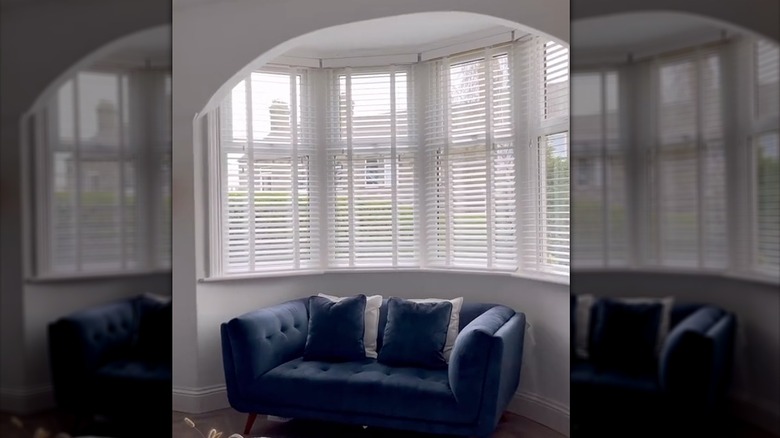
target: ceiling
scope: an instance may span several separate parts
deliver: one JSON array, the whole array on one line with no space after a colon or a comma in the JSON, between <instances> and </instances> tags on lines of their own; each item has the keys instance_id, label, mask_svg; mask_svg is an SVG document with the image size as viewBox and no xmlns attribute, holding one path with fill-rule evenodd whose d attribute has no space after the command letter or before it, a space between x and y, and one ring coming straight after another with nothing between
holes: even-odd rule
<instances>
[{"instance_id":1,"label":"ceiling","mask_svg":"<svg viewBox=\"0 0 780 438\"><path fill-rule=\"evenodd\" d=\"M417 53L421 51L448 45L462 38L466 39L478 35L485 36L513 30L497 24L495 18L482 15L460 12L430 12L382 18L357 22L320 30L307 35L299 46L289 51L286 55L319 58L358 56L369 56L375 54L388 54Z\"/></svg>"},{"instance_id":2,"label":"ceiling","mask_svg":"<svg viewBox=\"0 0 780 438\"><path fill-rule=\"evenodd\" d=\"M574 57L580 58L589 54L617 54L649 52L680 48L673 46L696 44L709 40L714 41L720 38L725 26L703 17L687 14L668 12L644 12L596 17L572 22L571 30L572 52ZM736 33L733 29L729 33Z\"/></svg>"}]
</instances>

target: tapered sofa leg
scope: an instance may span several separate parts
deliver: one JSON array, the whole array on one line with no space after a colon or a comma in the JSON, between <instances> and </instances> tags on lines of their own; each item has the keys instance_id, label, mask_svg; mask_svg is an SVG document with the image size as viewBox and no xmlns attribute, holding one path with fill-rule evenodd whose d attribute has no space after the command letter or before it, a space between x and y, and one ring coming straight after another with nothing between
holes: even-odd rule
<instances>
[{"instance_id":1,"label":"tapered sofa leg","mask_svg":"<svg viewBox=\"0 0 780 438\"><path fill-rule=\"evenodd\" d=\"M250 432L255 420L257 416L257 413L249 413L248 416L245 427L244 432L245 435L248 435Z\"/></svg>"}]
</instances>

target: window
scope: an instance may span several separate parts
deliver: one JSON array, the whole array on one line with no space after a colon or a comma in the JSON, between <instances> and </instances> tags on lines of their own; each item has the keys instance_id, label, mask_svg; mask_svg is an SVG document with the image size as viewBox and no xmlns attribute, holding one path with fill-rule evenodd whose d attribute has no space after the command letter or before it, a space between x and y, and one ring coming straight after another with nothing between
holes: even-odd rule
<instances>
[{"instance_id":1,"label":"window","mask_svg":"<svg viewBox=\"0 0 780 438\"><path fill-rule=\"evenodd\" d=\"M327 147L331 168L329 172L332 200L329 204L330 228L330 262L332 267L417 266L414 168L415 170L415 151L410 133L410 115L409 106L411 87L408 68L399 66L378 70L338 70L330 72L334 95L331 101L338 104L329 116L333 129Z\"/></svg>"},{"instance_id":2,"label":"window","mask_svg":"<svg viewBox=\"0 0 780 438\"><path fill-rule=\"evenodd\" d=\"M317 264L315 248L312 239L312 229L317 227L312 215L316 211L315 200L311 195L312 179L311 159L314 148L312 141L313 122L309 107L306 71L280 69L253 73L235 87L221 108L220 175L222 183L219 196L222 204L221 215L218 219L222 257L221 272L226 274L311 268Z\"/></svg>"},{"instance_id":3,"label":"window","mask_svg":"<svg viewBox=\"0 0 780 438\"><path fill-rule=\"evenodd\" d=\"M573 223L574 240L572 244L575 258L572 262L578 267L623 266L628 265L627 193L625 169L625 145L621 136L618 88L618 71L601 71L572 74L571 149L575 165L572 170L574 196L572 205L573 215L576 219Z\"/></svg>"},{"instance_id":4,"label":"window","mask_svg":"<svg viewBox=\"0 0 780 438\"><path fill-rule=\"evenodd\" d=\"M780 269L780 127L780 91L780 47L775 43L765 40L758 39L753 42L754 69L753 82L755 94L755 113L751 128L752 176L753 200L752 216L752 247L750 265L751 270L778 280Z\"/></svg>"},{"instance_id":5,"label":"window","mask_svg":"<svg viewBox=\"0 0 780 438\"><path fill-rule=\"evenodd\" d=\"M767 40L756 40L754 43L754 76L755 110L758 118L776 116L780 111L780 46Z\"/></svg>"},{"instance_id":6,"label":"window","mask_svg":"<svg viewBox=\"0 0 780 438\"><path fill-rule=\"evenodd\" d=\"M515 165L514 134L511 103L510 54L505 50L497 52L487 51L459 59L438 61L430 65L436 73L432 76L430 106L426 145L432 165L429 192L430 220L428 254L430 263L435 266L504 269L517 269L517 239L515 209Z\"/></svg>"},{"instance_id":7,"label":"window","mask_svg":"<svg viewBox=\"0 0 780 438\"><path fill-rule=\"evenodd\" d=\"M777 277L780 264L780 144L778 131L761 134L757 137L755 143L755 161L754 165L755 173L755 224L753 266L757 271Z\"/></svg>"},{"instance_id":8,"label":"window","mask_svg":"<svg viewBox=\"0 0 780 438\"><path fill-rule=\"evenodd\" d=\"M780 118L776 93L771 101L763 98L776 92L780 61L776 44L745 37L632 61L625 69L612 65L596 70L573 73L572 108L572 173L575 267L582 268L626 267L644 269L699 271L778 282L780 267L780 176L778 143ZM730 63L722 62L727 55L752 62ZM739 108L755 108L742 118Z\"/></svg>"},{"instance_id":9,"label":"window","mask_svg":"<svg viewBox=\"0 0 780 438\"><path fill-rule=\"evenodd\" d=\"M715 51L699 51L685 57L662 60L656 70L658 104L656 108L657 122L656 146L652 151L652 160L650 196L653 207L655 244L652 258L659 265L672 267L717 269L726 267L728 249L726 231L726 199L721 67L720 54Z\"/></svg>"},{"instance_id":10,"label":"window","mask_svg":"<svg viewBox=\"0 0 780 438\"><path fill-rule=\"evenodd\" d=\"M269 66L237 84L210 119L211 147L210 199L214 210L209 218L213 244L222 251L211 262L210 276L312 269L406 268L472 269L511 272L518 269L568 275L569 208L568 183L568 50L528 36L518 42L412 65L332 69ZM417 108L424 108L419 127Z\"/></svg>"},{"instance_id":11,"label":"window","mask_svg":"<svg viewBox=\"0 0 780 438\"><path fill-rule=\"evenodd\" d=\"M523 270L568 275L570 264L570 187L569 100L569 66L568 49L556 43L536 40L530 49L541 55L531 59L541 61L540 72L532 70L530 83L534 84L534 76L540 79L542 101L539 107L529 106L529 116L531 131L539 134L535 139L533 147L525 160L536 167L524 176L520 180L536 179L530 185L520 185L525 188L520 193L522 201L520 205L523 225L523 241L521 245Z\"/></svg>"},{"instance_id":12,"label":"window","mask_svg":"<svg viewBox=\"0 0 780 438\"><path fill-rule=\"evenodd\" d=\"M62 85L47 107L35 115L37 152L42 157L40 171L45 182L37 188L37 196L47 201L39 203L36 260L37 276L80 275L144 271L170 267L170 212L170 185L169 176L170 136L156 134L164 131L164 117L170 110L170 92L165 89L170 75L155 72L121 73L98 71L85 71L77 74ZM149 113L162 115L157 118L146 117Z\"/></svg>"}]
</instances>

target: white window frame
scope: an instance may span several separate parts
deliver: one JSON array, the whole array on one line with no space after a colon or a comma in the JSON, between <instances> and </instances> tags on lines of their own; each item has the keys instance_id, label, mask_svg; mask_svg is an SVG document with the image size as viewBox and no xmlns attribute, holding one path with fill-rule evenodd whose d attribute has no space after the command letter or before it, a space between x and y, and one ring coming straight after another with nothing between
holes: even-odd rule
<instances>
[{"instance_id":1,"label":"white window frame","mask_svg":"<svg viewBox=\"0 0 780 438\"><path fill-rule=\"evenodd\" d=\"M40 106L34 109L24 117L22 142L28 145L35 165L31 173L30 194L35 201L30 209L35 224L32 230L32 266L28 273L31 281L54 281L71 278L111 277L171 272L171 249L169 223L165 223L165 212L170 206L170 180L163 180L163 170L158 163L170 163L171 151L170 136L159 137L159 132L167 132L164 125L170 121L164 99L170 99L170 73L160 70L135 72L118 69L94 67L78 71L63 81ZM120 251L119 268L102 269L83 265L79 228L74 235L77 256L73 269L59 270L53 266L55 232L53 210L54 146L52 138L54 127L59 120L51 106L58 101L60 90L64 87L73 87L73 143L76 160L74 177L80 188L74 192L76 204L80 204L83 190L81 182L84 176L79 170L81 163L79 155L81 150L79 86L81 74L95 74L117 76L118 143L115 158L120 164L118 186L120 227L116 230L120 239ZM125 196L129 187L125 183L132 176L132 188L136 196L134 238L135 265L131 265L129 244L125 234L128 219L125 215ZM129 129L144 136L134 139L137 150L129 152ZM133 105L144 105L143 109L130 107L130 78L135 82ZM125 164L132 164L135 176L125 174ZM135 122L149 125L141 127L129 124L129 117L137 117ZM76 222L80 222L81 214L73 214ZM151 116L142 118L141 112ZM127 158L131 152L135 157Z\"/></svg>"},{"instance_id":2,"label":"white window frame","mask_svg":"<svg viewBox=\"0 0 780 438\"><path fill-rule=\"evenodd\" d=\"M209 165L208 196L210 248L206 281L218 281L223 279L301 274L337 270L444 270L491 273L532 277L555 282L568 283L568 269L564 272L553 272L528 265L523 267L521 262L523 251L520 247L522 238L537 229L521 230L519 221L516 226L516 248L519 268L495 270L488 267L484 268L439 266L431 263L426 238L430 225L426 211L425 200L430 193L425 180L428 176L424 166L429 166L422 144L414 146L423 135L422 117L417 115L425 106L425 101L429 88L414 84L420 81L426 82L427 77L418 75L431 73L424 68L418 68L428 61L419 61L412 69L405 65L349 69L356 72L404 69L408 75L409 136L413 146L410 152L414 162L412 171L414 182L415 251L419 251L417 262L411 265L396 265L395 261L385 266L333 266L329 254L333 253L331 231L332 225L332 202L331 161L327 145L332 134L328 136L328 118L323 108L334 108L332 89L336 69L309 67L309 74L316 86L310 93L317 96L317 110L326 116L318 115L319 123L315 142L317 151L313 155L314 165L319 175L316 180L320 186L316 195L324 200L325 205L312 212L320 226L311 239L317 240L321 252L318 260L310 270L296 269L285 271L257 271L238 274L227 274L221 269L222 259L216 248L222 248L219 237L221 230L221 214L213 207L220 196L219 185L223 178L220 166ZM521 119L524 127L512 136L516 172L534 156L525 148L546 133L568 132L568 115L551 120L541 117L532 121L523 119L532 109L538 115L537 100L531 99L539 93L530 90L540 84L539 79L532 80L531 75L523 70L522 79L520 74L510 77L512 89L519 82L525 81L523 94L520 98L515 91L510 99L523 110L512 112L512 124ZM206 116L209 162L220 161L219 134L220 130L219 109ZM543 44L538 37L525 37L515 43L524 47L519 53L537 57ZM395 160L383 159L383 185L393 186ZM523 198L516 190L522 187L526 192L539 186L525 187L518 179L515 183L515 200ZM514 45L510 49L510 61L515 52ZM517 63L510 62L510 71L516 68ZM368 182L365 174L361 182ZM486 152L493 154L492 146Z\"/></svg>"},{"instance_id":3,"label":"white window frame","mask_svg":"<svg viewBox=\"0 0 780 438\"><path fill-rule=\"evenodd\" d=\"M629 94L629 98L621 97L620 104L633 103L634 98L647 103L639 110L635 104L628 107L628 116L631 120L621 120L621 135L625 135L628 194L632 197L627 199L628 215L634 217L628 249L632 262L627 266L575 266L577 272L598 271L613 271L663 272L687 274L706 274L776 284L780 283L780 274L777 266L761 269L755 265L757 246L756 213L756 139L763 134L780 130L780 117L776 114L757 114L754 47L755 37L738 37L732 40L711 43L675 52L675 56L715 51L721 58L721 87L723 91L723 104L731 110L731 123L725 123L722 137L725 144L725 156L726 164L723 175L726 180L725 203L727 209L726 224L727 258L725 268L710 268L699 265L691 268L662 265L655 260L656 249L659 244L657 237L657 221L652 217L655 213L649 203L652 180L649 176L652 170L657 129L647 129L658 123L656 109L658 96L653 95L659 84L650 79L659 59L668 59L661 55L651 56L633 63L629 69L619 64L608 64L575 70L573 74L617 69L626 85L619 88L622 94Z\"/></svg>"}]
</instances>

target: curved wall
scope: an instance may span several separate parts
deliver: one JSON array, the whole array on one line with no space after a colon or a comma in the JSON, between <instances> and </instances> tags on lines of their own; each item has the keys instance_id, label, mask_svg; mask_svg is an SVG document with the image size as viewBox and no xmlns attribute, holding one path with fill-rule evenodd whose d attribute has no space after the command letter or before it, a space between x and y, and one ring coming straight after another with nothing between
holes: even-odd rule
<instances>
[{"instance_id":1,"label":"curved wall","mask_svg":"<svg viewBox=\"0 0 780 438\"><path fill-rule=\"evenodd\" d=\"M705 16L715 20L734 25L746 30L751 30L769 38L776 40L780 40L780 29L777 23L780 16L780 3L775 0L749 0L727 1L692 0L657 0L650 2L646 0L603 0L596 2L589 0L571 0L571 17L572 21L579 19L623 13L651 11L665 11L686 13Z\"/></svg>"}]
</instances>

